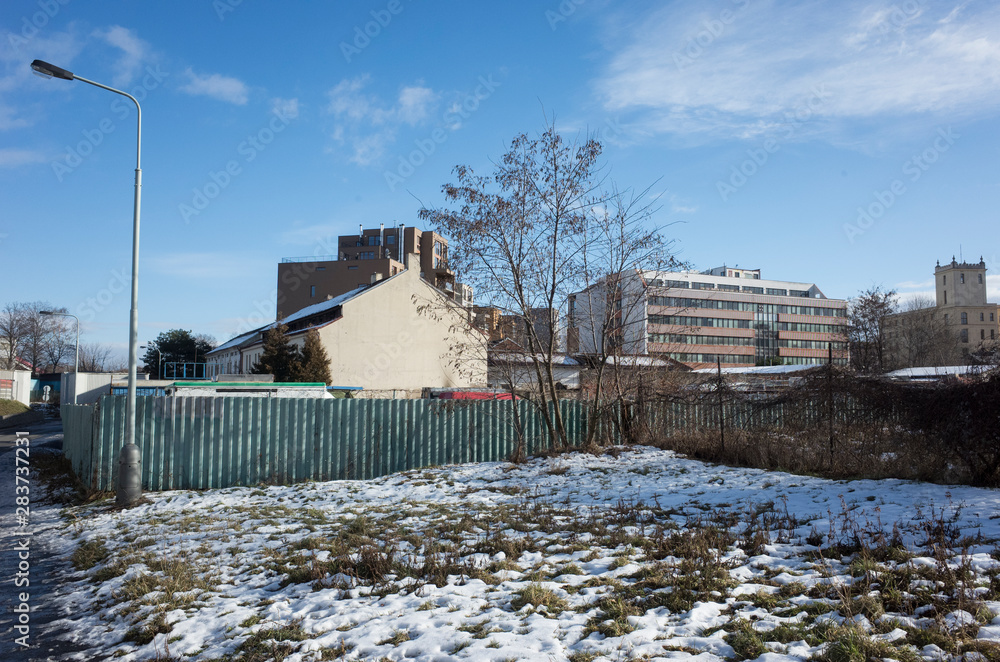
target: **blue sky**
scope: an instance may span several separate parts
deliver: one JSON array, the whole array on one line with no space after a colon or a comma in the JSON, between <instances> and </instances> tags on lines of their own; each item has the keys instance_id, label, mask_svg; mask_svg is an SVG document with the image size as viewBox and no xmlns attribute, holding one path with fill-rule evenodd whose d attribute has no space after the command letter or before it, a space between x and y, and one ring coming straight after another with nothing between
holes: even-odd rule
<instances>
[{"instance_id":1,"label":"blue sky","mask_svg":"<svg viewBox=\"0 0 1000 662\"><path fill-rule=\"evenodd\" d=\"M0 302L45 300L83 317L83 341L127 347L135 112L126 99L80 82L33 77L28 65L36 57L139 96L143 114L140 341L175 327L212 335L220 342L273 316L277 264L282 257L329 254L332 240L363 225L417 224L418 207L443 203L440 187L459 163L485 171L515 133L541 131L548 113L567 135L599 130L610 175L619 185L651 190L681 256L700 270L725 264L762 269L764 278L815 282L830 297L847 298L876 283L908 293L931 291L935 261L987 259L991 302L1000 300L1000 158L1000 7L994 2L775 2L740 0L677 3L583 1L482 3L394 1L306 3L224 0L145 2L62 0L6 0L0 9L0 188Z\"/></svg>"}]
</instances>

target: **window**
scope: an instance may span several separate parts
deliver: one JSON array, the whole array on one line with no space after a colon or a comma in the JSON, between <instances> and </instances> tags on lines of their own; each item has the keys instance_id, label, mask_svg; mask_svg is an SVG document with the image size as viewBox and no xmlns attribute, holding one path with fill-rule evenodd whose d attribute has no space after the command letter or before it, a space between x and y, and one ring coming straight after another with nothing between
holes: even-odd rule
<instances>
[{"instance_id":1,"label":"window","mask_svg":"<svg viewBox=\"0 0 1000 662\"><path fill-rule=\"evenodd\" d=\"M968 315L966 312L962 312L961 315L961 324L965 325L968 324Z\"/></svg>"},{"instance_id":2,"label":"window","mask_svg":"<svg viewBox=\"0 0 1000 662\"><path fill-rule=\"evenodd\" d=\"M949 316L946 312L944 315L944 322L947 324L949 321Z\"/></svg>"},{"instance_id":3,"label":"window","mask_svg":"<svg viewBox=\"0 0 1000 662\"><path fill-rule=\"evenodd\" d=\"M326 267L322 266L320 266L315 268L317 269L315 270L320 271L325 271Z\"/></svg>"},{"instance_id":4,"label":"window","mask_svg":"<svg viewBox=\"0 0 1000 662\"><path fill-rule=\"evenodd\" d=\"M963 273L961 274L960 275L960 283L963 284L965 283L965 274Z\"/></svg>"},{"instance_id":5,"label":"window","mask_svg":"<svg viewBox=\"0 0 1000 662\"><path fill-rule=\"evenodd\" d=\"M741 289L745 292L756 294L763 294L763 288L749 286L745 286Z\"/></svg>"},{"instance_id":6,"label":"window","mask_svg":"<svg viewBox=\"0 0 1000 662\"><path fill-rule=\"evenodd\" d=\"M783 289L767 288L766 293L769 295L787 296L787 290Z\"/></svg>"},{"instance_id":7,"label":"window","mask_svg":"<svg viewBox=\"0 0 1000 662\"><path fill-rule=\"evenodd\" d=\"M991 322L995 321L994 318L994 313L991 312L989 318Z\"/></svg>"},{"instance_id":8,"label":"window","mask_svg":"<svg viewBox=\"0 0 1000 662\"><path fill-rule=\"evenodd\" d=\"M353 265L348 267L349 270L357 270L358 268L358 266L357 265Z\"/></svg>"},{"instance_id":9,"label":"window","mask_svg":"<svg viewBox=\"0 0 1000 662\"><path fill-rule=\"evenodd\" d=\"M310 296L311 298L315 297L316 291L316 286L314 285L312 286L310 286Z\"/></svg>"},{"instance_id":10,"label":"window","mask_svg":"<svg viewBox=\"0 0 1000 662\"><path fill-rule=\"evenodd\" d=\"M980 334L981 341L985 339L985 330L981 329Z\"/></svg>"},{"instance_id":11,"label":"window","mask_svg":"<svg viewBox=\"0 0 1000 662\"><path fill-rule=\"evenodd\" d=\"M695 282L691 285L693 289L713 289L716 287L711 283Z\"/></svg>"},{"instance_id":12,"label":"window","mask_svg":"<svg viewBox=\"0 0 1000 662\"><path fill-rule=\"evenodd\" d=\"M969 341L968 330L966 329L962 329L960 334L961 342L964 343L968 343Z\"/></svg>"},{"instance_id":13,"label":"window","mask_svg":"<svg viewBox=\"0 0 1000 662\"><path fill-rule=\"evenodd\" d=\"M943 298L944 304L947 304L948 300L947 299L947 291L943 292Z\"/></svg>"},{"instance_id":14,"label":"window","mask_svg":"<svg viewBox=\"0 0 1000 662\"><path fill-rule=\"evenodd\" d=\"M978 274L978 284L983 284L983 276L982 274Z\"/></svg>"},{"instance_id":15,"label":"window","mask_svg":"<svg viewBox=\"0 0 1000 662\"><path fill-rule=\"evenodd\" d=\"M979 316L979 319L981 322L984 321L984 313L981 312Z\"/></svg>"},{"instance_id":16,"label":"window","mask_svg":"<svg viewBox=\"0 0 1000 662\"><path fill-rule=\"evenodd\" d=\"M990 335L991 340L995 339L995 330L992 330L991 328Z\"/></svg>"}]
</instances>

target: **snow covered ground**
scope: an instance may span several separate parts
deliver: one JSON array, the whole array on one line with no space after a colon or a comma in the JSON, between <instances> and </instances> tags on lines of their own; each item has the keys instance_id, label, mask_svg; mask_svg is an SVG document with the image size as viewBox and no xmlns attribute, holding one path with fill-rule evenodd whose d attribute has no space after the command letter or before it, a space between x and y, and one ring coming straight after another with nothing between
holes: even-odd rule
<instances>
[{"instance_id":1,"label":"snow covered ground","mask_svg":"<svg viewBox=\"0 0 1000 662\"><path fill-rule=\"evenodd\" d=\"M579 453L529 461L437 467L365 481L147 494L149 503L121 513L108 501L39 514L45 540L77 565L60 589L64 631L89 651L76 659L319 660L562 660L793 659L822 655L831 662L871 658L919 659L1000 659L1000 570L995 544L1000 538L1000 494L992 490L887 480L846 482L705 464L656 449L637 448L601 455Z\"/></svg>"}]
</instances>

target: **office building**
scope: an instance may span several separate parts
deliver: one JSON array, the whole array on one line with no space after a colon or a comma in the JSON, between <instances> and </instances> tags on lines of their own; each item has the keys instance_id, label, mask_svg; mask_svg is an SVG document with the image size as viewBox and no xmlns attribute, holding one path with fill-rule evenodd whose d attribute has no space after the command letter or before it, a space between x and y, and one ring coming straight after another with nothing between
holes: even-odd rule
<instances>
[{"instance_id":1,"label":"office building","mask_svg":"<svg viewBox=\"0 0 1000 662\"><path fill-rule=\"evenodd\" d=\"M761 270L721 267L702 272L690 271L677 272L633 271L600 281L586 290L569 296L569 352L584 354L599 353L601 349L624 355L649 355L672 359L695 369L714 366L733 367L776 364L803 365L827 363L831 348L834 365L847 365L847 301L827 298L815 284L761 279ZM601 328L609 329L602 338Z\"/></svg>"}]
</instances>

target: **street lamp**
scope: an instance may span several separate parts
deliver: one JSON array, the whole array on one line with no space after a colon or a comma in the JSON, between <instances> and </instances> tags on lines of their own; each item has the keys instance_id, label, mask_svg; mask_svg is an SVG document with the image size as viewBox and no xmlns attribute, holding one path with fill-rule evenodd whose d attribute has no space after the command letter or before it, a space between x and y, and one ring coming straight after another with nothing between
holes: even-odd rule
<instances>
[{"instance_id":1,"label":"street lamp","mask_svg":"<svg viewBox=\"0 0 1000 662\"><path fill-rule=\"evenodd\" d=\"M124 443L119 458L119 472L116 499L119 506L129 505L141 498L141 453L135 442L136 415L135 410L136 379L138 352L138 268L141 182L141 109L138 101L130 94L76 75L64 69L37 59L31 63L31 70L44 77L80 81L129 98L137 107L137 144L134 195L132 253L130 328L129 337L128 386L126 404L126 422Z\"/></svg>"},{"instance_id":2,"label":"street lamp","mask_svg":"<svg viewBox=\"0 0 1000 662\"><path fill-rule=\"evenodd\" d=\"M39 314L49 316L64 316L73 317L76 321L76 348L75 355L73 405L77 404L78 381L79 363L79 348L80 326L80 321L77 316L69 313L50 311L39 311Z\"/></svg>"},{"instance_id":3,"label":"street lamp","mask_svg":"<svg viewBox=\"0 0 1000 662\"><path fill-rule=\"evenodd\" d=\"M162 354L158 347L149 345L149 344L140 345L140 349L147 349L152 348L157 352L158 356L158 360L157 364L158 368L158 372L157 377L160 378L160 370L162 367Z\"/></svg>"}]
</instances>

